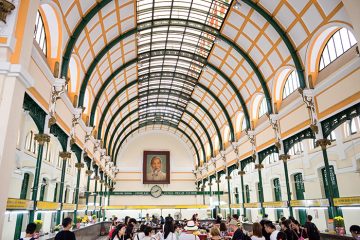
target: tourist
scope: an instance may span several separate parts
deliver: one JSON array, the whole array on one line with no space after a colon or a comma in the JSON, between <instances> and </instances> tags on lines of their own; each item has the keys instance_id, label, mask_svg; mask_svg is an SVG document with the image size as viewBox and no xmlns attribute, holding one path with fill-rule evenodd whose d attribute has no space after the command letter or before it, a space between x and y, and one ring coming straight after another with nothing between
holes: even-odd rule
<instances>
[{"instance_id":1,"label":"tourist","mask_svg":"<svg viewBox=\"0 0 360 240\"><path fill-rule=\"evenodd\" d=\"M244 240L245 238L245 236L242 230L241 229L240 227L239 229L238 222L234 219L229 222L229 228L232 233L233 231L233 235L232 240Z\"/></svg>"},{"instance_id":2,"label":"tourist","mask_svg":"<svg viewBox=\"0 0 360 240\"><path fill-rule=\"evenodd\" d=\"M145 224L141 224L139 230L136 234L134 238L134 240L140 240L145 236L144 231L146 227L146 226Z\"/></svg>"},{"instance_id":3,"label":"tourist","mask_svg":"<svg viewBox=\"0 0 360 240\"><path fill-rule=\"evenodd\" d=\"M252 233L251 240L265 240L265 238L262 234L262 227L260 223L255 222L254 224L253 222L252 229Z\"/></svg>"},{"instance_id":4,"label":"tourist","mask_svg":"<svg viewBox=\"0 0 360 240\"><path fill-rule=\"evenodd\" d=\"M130 239L132 240L134 236L135 226L136 222L137 223L136 219L132 218L131 217L128 221L128 223L126 227L125 234L125 240Z\"/></svg>"},{"instance_id":5,"label":"tourist","mask_svg":"<svg viewBox=\"0 0 360 240\"><path fill-rule=\"evenodd\" d=\"M277 236L279 232L271 221L264 221L264 227L266 232L269 236L269 239L272 240L276 240L277 238Z\"/></svg>"},{"instance_id":6,"label":"tourist","mask_svg":"<svg viewBox=\"0 0 360 240\"><path fill-rule=\"evenodd\" d=\"M55 239L56 240L76 240L75 234L69 230L72 228L72 219L69 217L65 218L64 218L62 222L63 230L56 234Z\"/></svg>"},{"instance_id":7,"label":"tourist","mask_svg":"<svg viewBox=\"0 0 360 240\"><path fill-rule=\"evenodd\" d=\"M198 227L196 226L194 221L190 220L191 221L187 221L187 225L184 227L185 231L180 233L179 240L200 240L198 236L194 235L194 232L198 230Z\"/></svg>"},{"instance_id":8,"label":"tourist","mask_svg":"<svg viewBox=\"0 0 360 240\"><path fill-rule=\"evenodd\" d=\"M120 224L120 221L117 217L113 218L117 220L113 221L113 223L111 227L110 228L108 236L110 240L112 237L113 232L115 231L117 226Z\"/></svg>"},{"instance_id":9,"label":"tourist","mask_svg":"<svg viewBox=\"0 0 360 240\"><path fill-rule=\"evenodd\" d=\"M110 240L125 240L125 235L126 225L124 224L118 224L115 231L114 231Z\"/></svg>"},{"instance_id":10,"label":"tourist","mask_svg":"<svg viewBox=\"0 0 360 240\"><path fill-rule=\"evenodd\" d=\"M307 218L307 220L304 226L307 234L309 238L309 240L320 240L320 232L317 227L312 221L312 219L313 219L311 215L308 215Z\"/></svg>"},{"instance_id":11,"label":"tourist","mask_svg":"<svg viewBox=\"0 0 360 240\"><path fill-rule=\"evenodd\" d=\"M289 240L295 240L293 236L294 236L294 233L290 226L290 220L285 219L287 220L281 222L281 227L282 233L283 231L286 235L286 239Z\"/></svg>"},{"instance_id":12,"label":"tourist","mask_svg":"<svg viewBox=\"0 0 360 240\"><path fill-rule=\"evenodd\" d=\"M152 232L153 229L149 226L146 226L144 230L144 236L142 240L151 240Z\"/></svg>"},{"instance_id":13,"label":"tourist","mask_svg":"<svg viewBox=\"0 0 360 240\"><path fill-rule=\"evenodd\" d=\"M294 240L302 240L308 238L308 236L305 230L301 227L299 222L296 220L294 220L292 227L293 228L294 236Z\"/></svg>"},{"instance_id":14,"label":"tourist","mask_svg":"<svg viewBox=\"0 0 360 240\"><path fill-rule=\"evenodd\" d=\"M287 236L285 232L278 232L276 239L277 240L287 240Z\"/></svg>"},{"instance_id":15,"label":"tourist","mask_svg":"<svg viewBox=\"0 0 360 240\"><path fill-rule=\"evenodd\" d=\"M35 238L34 239L34 235L36 228L36 224L34 223L29 223L26 228L26 234L24 238L20 238L19 240L34 240Z\"/></svg>"},{"instance_id":16,"label":"tourist","mask_svg":"<svg viewBox=\"0 0 360 240\"><path fill-rule=\"evenodd\" d=\"M358 225L352 225L349 230L350 230L350 232L352 236L355 240L360 240L360 226Z\"/></svg>"},{"instance_id":17,"label":"tourist","mask_svg":"<svg viewBox=\"0 0 360 240\"><path fill-rule=\"evenodd\" d=\"M219 234L221 234L219 228L213 227L212 227L210 231L211 239L212 240L218 240L222 239L221 235Z\"/></svg>"},{"instance_id":18,"label":"tourist","mask_svg":"<svg viewBox=\"0 0 360 240\"><path fill-rule=\"evenodd\" d=\"M266 214L264 214L264 216L262 220L261 219L260 223L262 227L262 234L265 238L266 240L270 240L270 234L267 233L265 229L265 225L264 227L265 222L269 221L268 220L267 217L269 216Z\"/></svg>"},{"instance_id":19,"label":"tourist","mask_svg":"<svg viewBox=\"0 0 360 240\"><path fill-rule=\"evenodd\" d=\"M162 239L167 240L176 240L175 228L174 223L172 218L167 217L165 218L164 231Z\"/></svg>"},{"instance_id":20,"label":"tourist","mask_svg":"<svg viewBox=\"0 0 360 240\"><path fill-rule=\"evenodd\" d=\"M124 224L127 225L130 218L131 217L127 216L124 218Z\"/></svg>"},{"instance_id":21,"label":"tourist","mask_svg":"<svg viewBox=\"0 0 360 240\"><path fill-rule=\"evenodd\" d=\"M220 233L220 235L223 239L227 234L227 227L225 223L223 222L220 223L220 229L219 227Z\"/></svg>"}]
</instances>

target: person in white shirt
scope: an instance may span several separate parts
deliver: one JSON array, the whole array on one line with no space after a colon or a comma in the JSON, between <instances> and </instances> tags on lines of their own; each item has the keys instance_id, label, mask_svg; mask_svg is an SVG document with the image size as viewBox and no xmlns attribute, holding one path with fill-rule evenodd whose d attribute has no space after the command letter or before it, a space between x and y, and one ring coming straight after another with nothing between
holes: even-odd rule
<instances>
[{"instance_id":1,"label":"person in white shirt","mask_svg":"<svg viewBox=\"0 0 360 240\"><path fill-rule=\"evenodd\" d=\"M179 237L179 240L200 240L198 236L194 235L194 232L198 230L198 227L196 226L194 221L191 220L187 222L187 226L186 226L183 228L187 231L181 233Z\"/></svg>"},{"instance_id":2,"label":"person in white shirt","mask_svg":"<svg viewBox=\"0 0 360 240\"><path fill-rule=\"evenodd\" d=\"M277 236L279 232L271 221L266 221L264 224L265 231L269 234L270 234L270 240L277 240Z\"/></svg>"},{"instance_id":3,"label":"person in white shirt","mask_svg":"<svg viewBox=\"0 0 360 240\"><path fill-rule=\"evenodd\" d=\"M144 240L153 240L152 235L152 228L150 226L146 226L144 230L144 234L145 236L141 239Z\"/></svg>"},{"instance_id":4,"label":"person in white shirt","mask_svg":"<svg viewBox=\"0 0 360 240\"><path fill-rule=\"evenodd\" d=\"M139 230L136 234L134 238L134 240L142 240L144 237L145 236L144 231L146 227L146 226L145 224L141 224Z\"/></svg>"},{"instance_id":5,"label":"person in white shirt","mask_svg":"<svg viewBox=\"0 0 360 240\"><path fill-rule=\"evenodd\" d=\"M162 163L160 157L156 156L154 156L151 160L150 164L151 168L151 172L148 172L147 175L147 180L152 181L162 181L166 180L166 173L162 172L161 167L162 169Z\"/></svg>"},{"instance_id":6,"label":"person in white shirt","mask_svg":"<svg viewBox=\"0 0 360 240\"><path fill-rule=\"evenodd\" d=\"M254 240L265 240L265 238L262 234L262 227L260 223L255 222L254 224L253 222L252 230L253 228L251 239Z\"/></svg>"},{"instance_id":7,"label":"person in white shirt","mask_svg":"<svg viewBox=\"0 0 360 240\"><path fill-rule=\"evenodd\" d=\"M24 238L20 238L20 240L31 240L35 239L34 236L34 235L36 228L36 224L34 223L29 223L26 228L26 234Z\"/></svg>"}]
</instances>

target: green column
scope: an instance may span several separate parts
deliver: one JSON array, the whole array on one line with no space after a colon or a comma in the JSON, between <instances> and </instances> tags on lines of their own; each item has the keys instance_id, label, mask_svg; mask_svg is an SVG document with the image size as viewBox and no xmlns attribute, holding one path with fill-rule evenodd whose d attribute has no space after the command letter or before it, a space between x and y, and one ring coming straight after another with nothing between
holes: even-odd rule
<instances>
[{"instance_id":1,"label":"green column","mask_svg":"<svg viewBox=\"0 0 360 240\"><path fill-rule=\"evenodd\" d=\"M261 214L265 215L265 211L263 207L264 197L263 192L262 175L261 170L263 167L263 165L261 164L256 164L256 168L258 169L259 182L258 186L259 196L259 200L261 207Z\"/></svg>"},{"instance_id":2,"label":"green column","mask_svg":"<svg viewBox=\"0 0 360 240\"><path fill-rule=\"evenodd\" d=\"M221 200L220 197L220 188L219 183L220 185L220 181L219 176L217 180L216 179L217 187L217 192L218 204L218 208L217 206L218 211L217 214L221 213L220 200Z\"/></svg>"},{"instance_id":3,"label":"green column","mask_svg":"<svg viewBox=\"0 0 360 240\"><path fill-rule=\"evenodd\" d=\"M21 199L26 199L27 195L29 180L30 176L29 173L25 173L23 179L21 187L20 198ZM14 240L16 240L20 238L21 234L23 218L23 214L21 213L22 214L17 214L17 218L15 230L14 236Z\"/></svg>"},{"instance_id":4,"label":"green column","mask_svg":"<svg viewBox=\"0 0 360 240\"><path fill-rule=\"evenodd\" d=\"M209 198L212 198L212 183L210 178L208 185L209 187L209 196L210 194ZM215 217L212 209L211 213L211 217L213 218L217 217L216 216Z\"/></svg>"},{"instance_id":5,"label":"green column","mask_svg":"<svg viewBox=\"0 0 360 240\"><path fill-rule=\"evenodd\" d=\"M94 184L94 201L93 199L94 205L94 209L95 209L93 214L97 215L96 205L97 195L97 183L100 178L99 179L98 172L98 167L95 163L93 166L93 167L95 175L94 179L95 183Z\"/></svg>"},{"instance_id":6,"label":"green column","mask_svg":"<svg viewBox=\"0 0 360 240\"><path fill-rule=\"evenodd\" d=\"M71 153L69 152L63 151L65 152L60 152L59 155L63 162L61 176L60 188L59 197L59 203L61 203L63 202L63 198L64 186L65 180L66 166L67 158L68 160L71 156ZM61 205L60 210L57 211L57 213L56 224L60 224L61 219L61 215L62 207Z\"/></svg>"},{"instance_id":7,"label":"green column","mask_svg":"<svg viewBox=\"0 0 360 240\"><path fill-rule=\"evenodd\" d=\"M88 209L89 194L90 182L90 177L93 172L91 169L91 160L90 158L86 156L84 159L85 162L87 166L86 175L87 173L87 182L85 195L86 199L86 205ZM86 208L85 214L89 213L88 212L88 211Z\"/></svg>"},{"instance_id":8,"label":"green column","mask_svg":"<svg viewBox=\"0 0 360 240\"><path fill-rule=\"evenodd\" d=\"M109 184L108 197L108 207L110 204L110 193L113 189L113 182L110 178L109 180Z\"/></svg>"},{"instance_id":9,"label":"green column","mask_svg":"<svg viewBox=\"0 0 360 240\"><path fill-rule=\"evenodd\" d=\"M108 188L107 185L108 187L107 181L107 177L105 174L104 187L105 187L103 196L106 197L107 195ZM103 212L104 218L106 217L105 210L104 208ZM104 205L106 205L105 201L104 200Z\"/></svg>"},{"instance_id":10,"label":"green column","mask_svg":"<svg viewBox=\"0 0 360 240\"><path fill-rule=\"evenodd\" d=\"M230 185L230 181L231 177L232 176L228 175L226 177L227 182L228 194L228 202L229 214L232 215L231 202L231 198Z\"/></svg>"},{"instance_id":11,"label":"green column","mask_svg":"<svg viewBox=\"0 0 360 240\"><path fill-rule=\"evenodd\" d=\"M331 141L327 139L320 139L316 141L316 145L321 147L324 160L325 170L326 174L326 178L328 179L329 184L324 184L324 187L327 188L328 193L329 207L329 217L331 218L337 215L337 212L333 201L334 197L334 193L333 188L331 182L330 172L330 168L326 148L328 145L331 145Z\"/></svg>"},{"instance_id":12,"label":"green column","mask_svg":"<svg viewBox=\"0 0 360 240\"><path fill-rule=\"evenodd\" d=\"M291 198L290 182L289 181L288 167L287 162L289 158L290 160L290 156L286 154L283 154L279 156L280 160L284 161L283 162L285 178L287 194L287 198L289 206L289 210L290 216L293 216L293 210L290 204Z\"/></svg>"},{"instance_id":13,"label":"green column","mask_svg":"<svg viewBox=\"0 0 360 240\"><path fill-rule=\"evenodd\" d=\"M243 209L243 213L246 218L246 208L244 206L245 201L246 203L245 199L245 195L244 182L243 176L245 175L245 171L242 171L242 170L237 173L240 175L241 179L241 187L242 197Z\"/></svg>"},{"instance_id":14,"label":"green column","mask_svg":"<svg viewBox=\"0 0 360 240\"><path fill-rule=\"evenodd\" d=\"M43 146L45 142L49 142L50 140L50 136L46 134L40 133L38 134L36 134L34 139L38 142L38 151L36 164L34 180L33 186L32 201L36 202L37 200L38 190L39 184L39 180L41 169L42 160L43 156ZM30 211L29 218L29 222L33 222L34 221L34 217L36 206L36 204L34 204L34 208L34 209Z\"/></svg>"},{"instance_id":15,"label":"green column","mask_svg":"<svg viewBox=\"0 0 360 240\"><path fill-rule=\"evenodd\" d=\"M84 166L84 163L79 162L75 164L75 166L77 169L77 178L75 191L74 202L76 206L74 212L74 223L77 223L77 216L78 206L79 194L80 178L81 174L81 170Z\"/></svg>"},{"instance_id":16,"label":"green column","mask_svg":"<svg viewBox=\"0 0 360 240\"><path fill-rule=\"evenodd\" d=\"M102 204L103 192L102 194L103 188L103 181L104 183L103 176L103 171L100 170L99 172L100 176L100 192L99 197L100 195L99 203L100 209L98 213L100 215L98 216L100 220L102 217Z\"/></svg>"}]
</instances>

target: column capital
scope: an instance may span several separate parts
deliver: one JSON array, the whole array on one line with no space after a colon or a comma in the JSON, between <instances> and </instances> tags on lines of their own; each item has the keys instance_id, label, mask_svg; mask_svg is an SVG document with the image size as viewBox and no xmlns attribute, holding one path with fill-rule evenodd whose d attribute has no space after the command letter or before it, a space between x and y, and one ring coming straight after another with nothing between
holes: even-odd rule
<instances>
[{"instance_id":1,"label":"column capital","mask_svg":"<svg viewBox=\"0 0 360 240\"><path fill-rule=\"evenodd\" d=\"M255 164L255 169L262 170L260 169L264 168L263 164Z\"/></svg>"},{"instance_id":2,"label":"column capital","mask_svg":"<svg viewBox=\"0 0 360 240\"><path fill-rule=\"evenodd\" d=\"M84 163L76 163L75 166L77 169L81 169L84 168Z\"/></svg>"},{"instance_id":3,"label":"column capital","mask_svg":"<svg viewBox=\"0 0 360 240\"><path fill-rule=\"evenodd\" d=\"M94 180L98 181L99 179L100 181L100 177L96 175L94 178Z\"/></svg>"},{"instance_id":4,"label":"column capital","mask_svg":"<svg viewBox=\"0 0 360 240\"><path fill-rule=\"evenodd\" d=\"M102 184L104 183L104 180L102 180L98 181Z\"/></svg>"},{"instance_id":5,"label":"column capital","mask_svg":"<svg viewBox=\"0 0 360 240\"><path fill-rule=\"evenodd\" d=\"M45 142L50 142L50 135L46 134L42 134L38 133L40 134L35 134L34 138L36 142L37 141L39 144L40 145L44 145Z\"/></svg>"},{"instance_id":6,"label":"column capital","mask_svg":"<svg viewBox=\"0 0 360 240\"><path fill-rule=\"evenodd\" d=\"M229 181L230 180L233 178L229 175L228 175L224 178Z\"/></svg>"},{"instance_id":7,"label":"column capital","mask_svg":"<svg viewBox=\"0 0 360 240\"><path fill-rule=\"evenodd\" d=\"M245 171L241 170L237 172L239 173L238 174L241 176L245 175L247 173Z\"/></svg>"},{"instance_id":8,"label":"column capital","mask_svg":"<svg viewBox=\"0 0 360 240\"><path fill-rule=\"evenodd\" d=\"M290 155L286 154L281 154L280 156L279 154L279 159L283 161L283 162L287 162L288 159L290 159Z\"/></svg>"},{"instance_id":9,"label":"column capital","mask_svg":"<svg viewBox=\"0 0 360 240\"><path fill-rule=\"evenodd\" d=\"M218 179L214 182L218 184L222 182L220 181L222 180Z\"/></svg>"},{"instance_id":10,"label":"column capital","mask_svg":"<svg viewBox=\"0 0 360 240\"><path fill-rule=\"evenodd\" d=\"M64 159L62 160L66 160L70 158L71 158L71 152L64 151L59 153L60 158Z\"/></svg>"},{"instance_id":11,"label":"column capital","mask_svg":"<svg viewBox=\"0 0 360 240\"><path fill-rule=\"evenodd\" d=\"M322 150L325 150L328 145L331 145L331 141L325 138L326 139L318 139L316 142L316 147L320 146Z\"/></svg>"},{"instance_id":12,"label":"column capital","mask_svg":"<svg viewBox=\"0 0 360 240\"><path fill-rule=\"evenodd\" d=\"M91 170L86 170L86 174L89 176L92 175L93 171Z\"/></svg>"}]
</instances>

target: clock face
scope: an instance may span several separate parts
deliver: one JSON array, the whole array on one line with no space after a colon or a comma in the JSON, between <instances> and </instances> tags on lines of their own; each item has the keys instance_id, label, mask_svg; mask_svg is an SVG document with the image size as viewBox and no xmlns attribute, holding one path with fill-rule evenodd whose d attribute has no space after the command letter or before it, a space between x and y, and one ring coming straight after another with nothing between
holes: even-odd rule
<instances>
[{"instance_id":1,"label":"clock face","mask_svg":"<svg viewBox=\"0 0 360 240\"><path fill-rule=\"evenodd\" d=\"M152 187L150 191L151 196L155 197L156 198L160 197L162 194L162 190L160 186L156 185Z\"/></svg>"}]
</instances>

